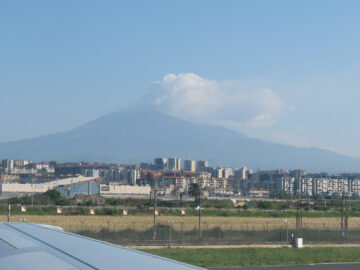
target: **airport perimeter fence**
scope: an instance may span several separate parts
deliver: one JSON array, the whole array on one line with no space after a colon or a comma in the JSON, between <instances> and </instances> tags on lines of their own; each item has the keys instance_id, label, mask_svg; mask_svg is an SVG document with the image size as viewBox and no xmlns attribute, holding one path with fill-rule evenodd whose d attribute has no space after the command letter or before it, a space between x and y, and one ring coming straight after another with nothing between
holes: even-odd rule
<instances>
[{"instance_id":1,"label":"airport perimeter fence","mask_svg":"<svg viewBox=\"0 0 360 270\"><path fill-rule=\"evenodd\" d=\"M322 226L303 228L299 230L282 228L269 229L264 226L263 230L256 229L250 225L239 226L233 225L221 226L215 227L210 224L202 224L200 233L198 225L190 224L158 224L156 227L156 234L154 238L154 228L148 224L143 224L133 223L126 225L118 226L114 227L105 225L101 228L95 228L88 224L69 226L66 230L71 232L116 244L131 246L176 246L199 245L242 245L265 244L290 244L293 238L298 237L303 238L306 244L360 244L360 227L354 227L346 232L339 230L338 226L324 225Z\"/></svg>"}]
</instances>

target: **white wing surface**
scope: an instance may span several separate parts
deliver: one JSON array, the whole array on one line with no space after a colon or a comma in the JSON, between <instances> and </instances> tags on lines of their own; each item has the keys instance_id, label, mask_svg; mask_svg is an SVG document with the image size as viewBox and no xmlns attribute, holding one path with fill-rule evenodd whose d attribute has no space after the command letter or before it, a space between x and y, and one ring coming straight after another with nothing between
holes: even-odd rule
<instances>
[{"instance_id":1,"label":"white wing surface","mask_svg":"<svg viewBox=\"0 0 360 270\"><path fill-rule=\"evenodd\" d=\"M52 270L98 269L123 269L130 270L134 269L175 270L187 270L202 269L197 267L149 254L100 241L59 230L55 228L28 223L0 223L0 269L13 270L23 269Z\"/></svg>"}]
</instances>

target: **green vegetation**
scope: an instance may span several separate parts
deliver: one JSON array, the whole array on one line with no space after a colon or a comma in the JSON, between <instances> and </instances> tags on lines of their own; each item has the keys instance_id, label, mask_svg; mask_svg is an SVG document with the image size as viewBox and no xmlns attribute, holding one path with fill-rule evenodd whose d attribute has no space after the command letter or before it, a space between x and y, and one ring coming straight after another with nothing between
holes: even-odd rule
<instances>
[{"instance_id":1,"label":"green vegetation","mask_svg":"<svg viewBox=\"0 0 360 270\"><path fill-rule=\"evenodd\" d=\"M195 199L195 204L199 205L199 201L201 192L200 185L197 183L192 183L190 186L188 191L189 195L193 196Z\"/></svg>"},{"instance_id":2,"label":"green vegetation","mask_svg":"<svg viewBox=\"0 0 360 270\"><path fill-rule=\"evenodd\" d=\"M85 202L81 205L75 205L72 200L61 196L59 192L55 190L51 190L44 193L25 196L17 198L16 197L9 199L11 204L18 207L19 212L15 206L13 214L20 212L20 205L24 204L28 206L35 204L36 208L28 207L28 214L51 214L55 206L69 206L64 208L64 214L69 215L73 214L78 215L88 213L88 207L97 207L96 215L122 215L122 208L131 209L128 215L143 215L152 214L153 201L146 198L107 198L104 205L94 205L91 200ZM264 200L240 201L242 206L234 206L234 202L229 199L211 199L201 198L202 212L202 216L241 217L261 217L290 218L296 216L296 202L292 200ZM303 217L341 217L341 200L312 200L302 200ZM192 185L190 190L191 195L195 197L190 200L164 200L160 198L158 201L158 206L162 214L177 216L181 215L180 208L187 208L188 210L186 215L191 216L198 215L198 211L190 210L198 205L199 190L197 185ZM349 217L360 217L360 201L356 200L348 200L349 213ZM0 204L0 214L4 214L7 210L7 200L3 200Z\"/></svg>"},{"instance_id":3,"label":"green vegetation","mask_svg":"<svg viewBox=\"0 0 360 270\"><path fill-rule=\"evenodd\" d=\"M305 248L301 249L285 248L214 248L203 248L195 249L181 248L148 249L142 251L202 267L244 266L257 265L277 265L300 264L319 263L342 262L360 262L360 248L351 247L347 248L343 247L339 248L324 247L318 248Z\"/></svg>"},{"instance_id":4,"label":"green vegetation","mask_svg":"<svg viewBox=\"0 0 360 270\"><path fill-rule=\"evenodd\" d=\"M286 244L286 230L281 228L266 230L252 230L252 226L248 224L240 227L234 228L230 226L226 228L222 228L213 224L202 226L202 237L200 242L198 236L198 228L192 224L183 223L172 228L172 245L183 245L187 246L197 245L201 245L205 247L209 245L235 245L272 244ZM155 242L152 240L153 232L152 224L136 223L128 224L116 229L106 223L103 224L95 230L90 227L78 224L72 226L71 231L89 237L121 245L156 245L167 246L169 243L169 225L164 223L157 226L157 238ZM336 243L358 244L360 239L360 232L355 230L349 231L344 237L339 230L325 230L319 226L317 229L303 229L297 234L301 237L305 239L306 243L326 243L331 244ZM289 235L293 234L296 235L296 229L289 229Z\"/></svg>"},{"instance_id":5,"label":"green vegetation","mask_svg":"<svg viewBox=\"0 0 360 270\"><path fill-rule=\"evenodd\" d=\"M9 200L12 205L16 204L35 205L69 205L71 204L71 200L64 197L56 190L48 190L47 192L40 194L34 194L33 196L29 195L20 197L13 197L9 199ZM3 203L7 202L7 200L3 200Z\"/></svg>"},{"instance_id":6,"label":"green vegetation","mask_svg":"<svg viewBox=\"0 0 360 270\"><path fill-rule=\"evenodd\" d=\"M205 209L201 211L203 217L238 217L261 218L292 218L296 217L296 211L294 210L281 211L275 210L259 210L255 209L247 210L232 210L219 208L215 209ZM130 209L128 216L129 215L152 215L152 208L135 208L120 206L115 211L115 206L96 206L96 215L122 216L122 208ZM56 215L56 204L44 205L31 207L31 203L27 210L26 215ZM82 206L69 206L63 207L63 215L89 215L89 207L93 206L86 204ZM303 212L303 217L314 218L322 218L341 217L341 211L312 211L310 212ZM160 215L173 216L182 216L180 208L175 209L171 207L159 207L160 211ZM23 214L21 211L21 203L16 204L12 204L12 215ZM198 216L198 210L187 209L186 216ZM6 215L7 211L7 204L3 203L0 207L0 215ZM356 211L349 211L349 217L360 217L360 212Z\"/></svg>"},{"instance_id":7,"label":"green vegetation","mask_svg":"<svg viewBox=\"0 0 360 270\"><path fill-rule=\"evenodd\" d=\"M270 198L275 199L288 199L286 200L292 199L292 196L286 192L282 191L271 191L269 195Z\"/></svg>"}]
</instances>

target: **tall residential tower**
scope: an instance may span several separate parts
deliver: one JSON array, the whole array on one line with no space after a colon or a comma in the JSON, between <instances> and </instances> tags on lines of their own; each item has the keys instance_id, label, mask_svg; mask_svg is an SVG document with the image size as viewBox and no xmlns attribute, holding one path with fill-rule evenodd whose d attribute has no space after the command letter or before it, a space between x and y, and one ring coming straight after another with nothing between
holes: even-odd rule
<instances>
[{"instance_id":1,"label":"tall residential tower","mask_svg":"<svg viewBox=\"0 0 360 270\"><path fill-rule=\"evenodd\" d=\"M195 172L195 160L184 160L184 171Z\"/></svg>"},{"instance_id":2,"label":"tall residential tower","mask_svg":"<svg viewBox=\"0 0 360 270\"><path fill-rule=\"evenodd\" d=\"M168 160L167 164L168 170L178 171L181 170L181 159L179 158L174 157L172 158L168 158Z\"/></svg>"}]
</instances>

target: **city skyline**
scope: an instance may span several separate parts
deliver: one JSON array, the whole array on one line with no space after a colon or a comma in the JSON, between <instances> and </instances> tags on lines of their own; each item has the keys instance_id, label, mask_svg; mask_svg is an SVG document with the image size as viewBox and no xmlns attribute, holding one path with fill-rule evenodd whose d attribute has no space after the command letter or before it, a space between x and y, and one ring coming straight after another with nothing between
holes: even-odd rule
<instances>
[{"instance_id":1,"label":"city skyline","mask_svg":"<svg viewBox=\"0 0 360 270\"><path fill-rule=\"evenodd\" d=\"M156 157L152 163L141 162L139 166L135 165L80 162L76 163L59 163L55 161L44 162L37 162L26 160L0 160L0 195L4 196L35 192L42 193L55 188L64 196L107 194L108 195L148 196L152 187L156 186L164 191L163 196L172 198L182 192L189 192L190 186L196 183L204 193L205 197L211 196L220 197L249 197L266 199L278 197L284 199L284 193L289 198L299 196L317 199L321 198L338 199L342 194L355 199L359 197L360 187L359 173L329 174L325 172L321 173L310 173L300 169L286 170L282 169L261 171L245 168L209 166L207 161L198 160L195 170L195 160L183 160L184 167L179 166L181 162L179 158ZM38 182L44 185L33 185Z\"/></svg>"}]
</instances>

